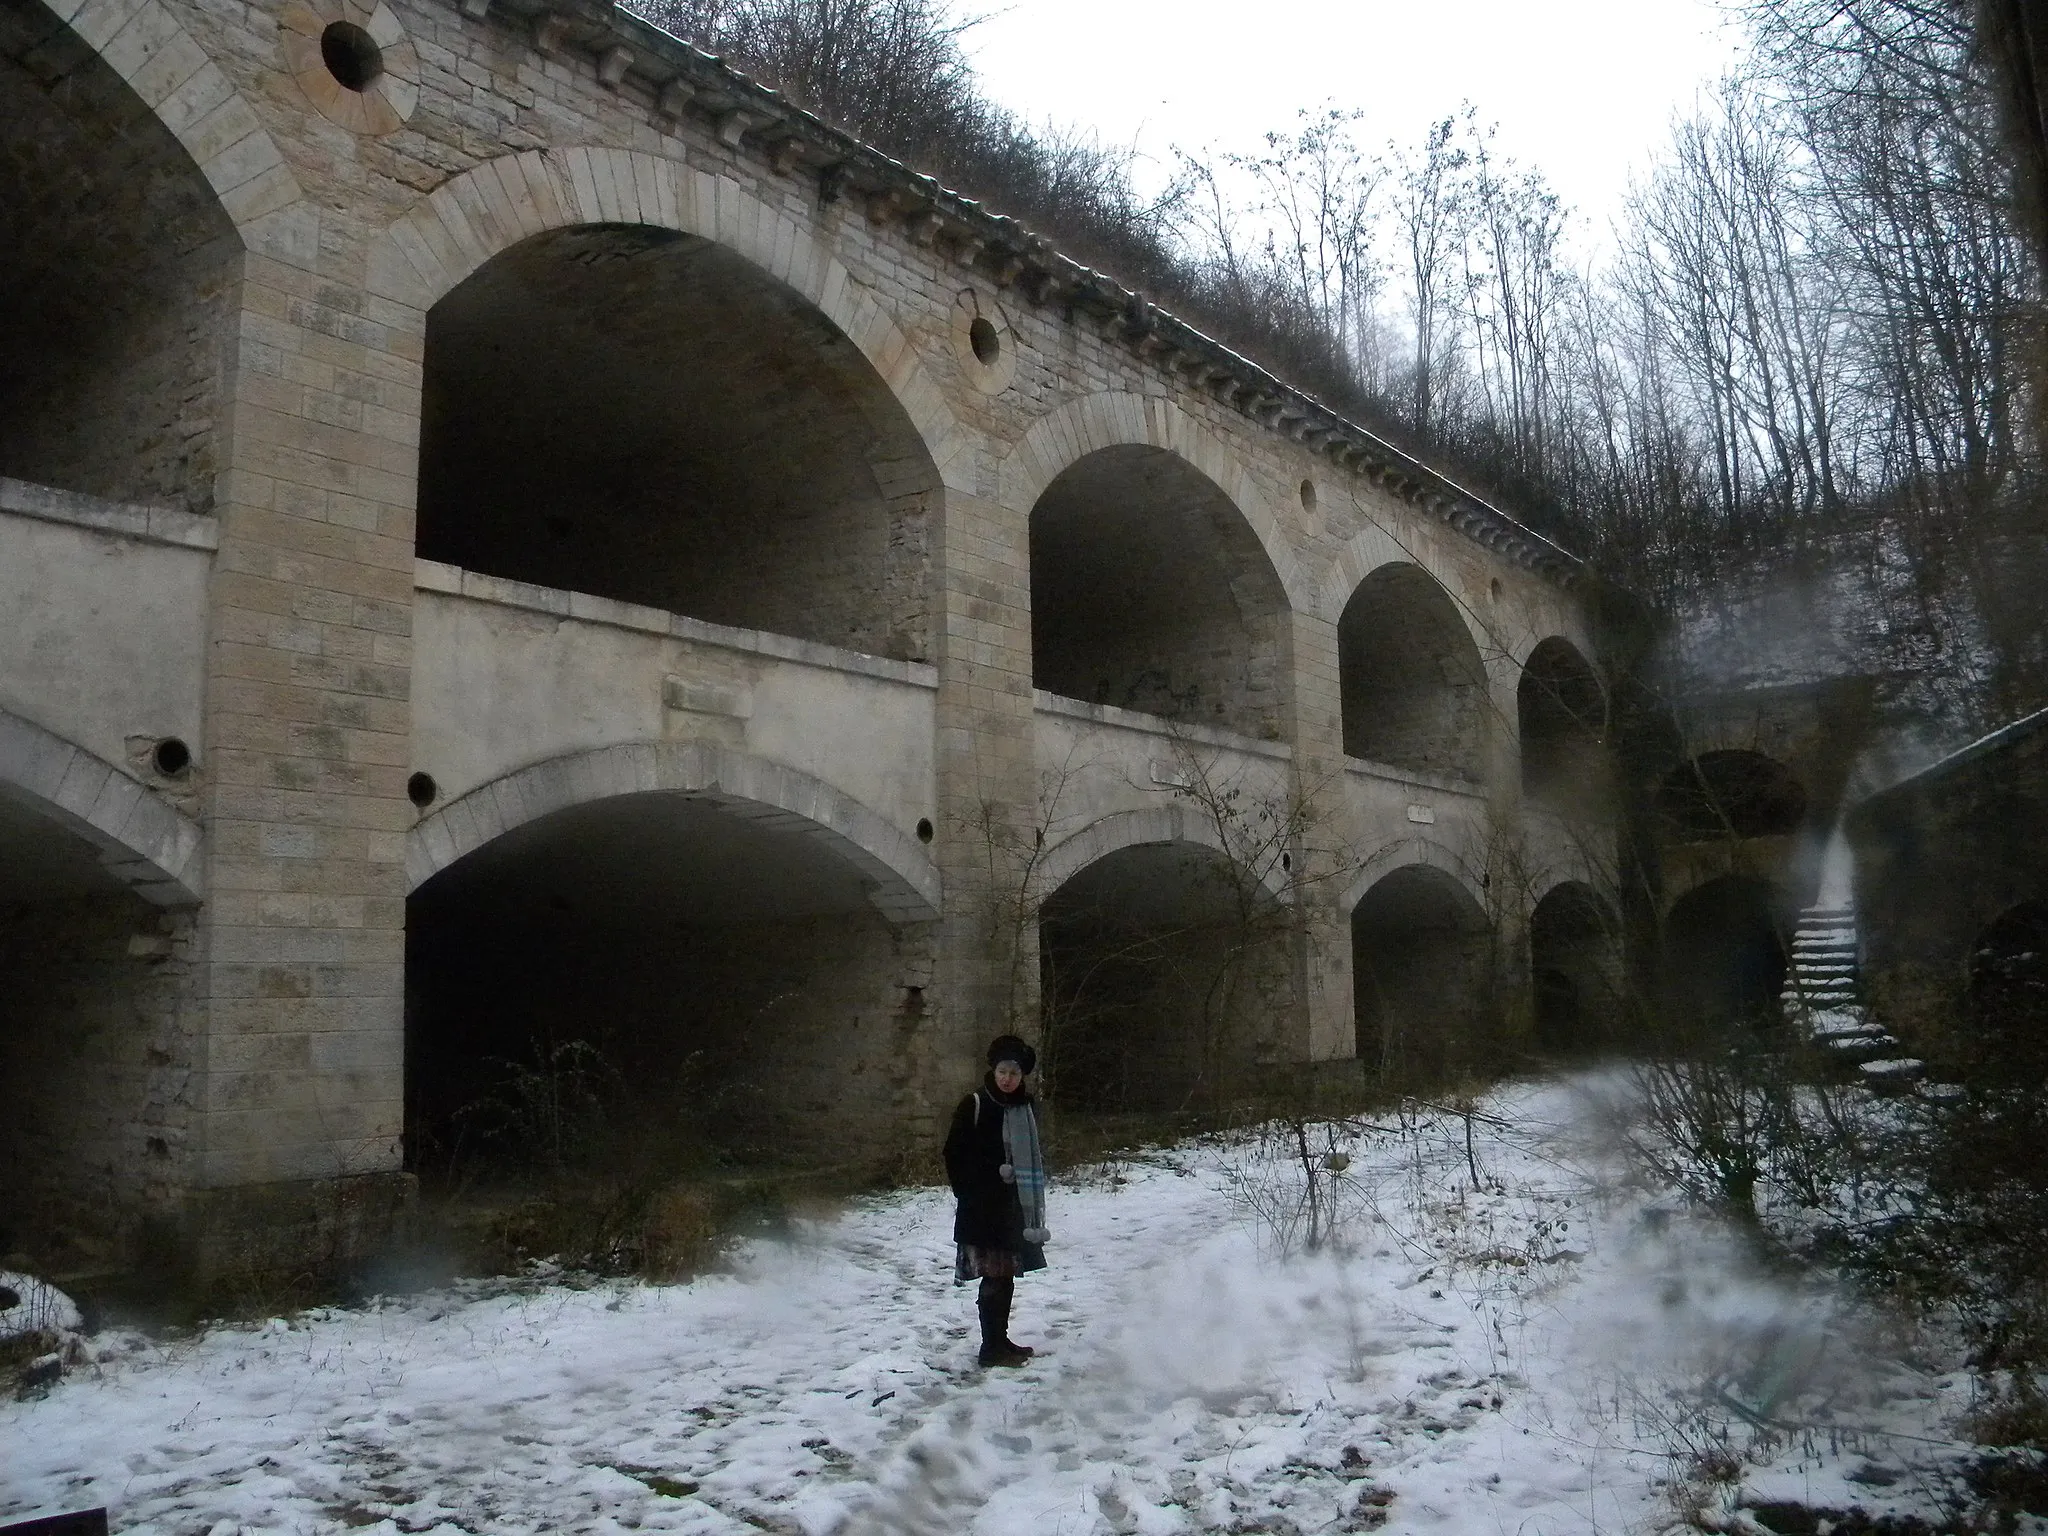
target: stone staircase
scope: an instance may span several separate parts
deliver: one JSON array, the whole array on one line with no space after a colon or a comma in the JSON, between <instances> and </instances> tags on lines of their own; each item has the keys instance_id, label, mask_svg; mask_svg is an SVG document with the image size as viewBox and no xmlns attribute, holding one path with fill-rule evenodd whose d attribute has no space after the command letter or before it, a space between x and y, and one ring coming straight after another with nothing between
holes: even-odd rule
<instances>
[{"instance_id":1,"label":"stone staircase","mask_svg":"<svg viewBox=\"0 0 2048 1536\"><path fill-rule=\"evenodd\" d=\"M1858 946L1854 910L1845 907L1816 906L1803 910L1792 941L1792 951L1781 1000L1788 1019L1804 1022L1814 1042L1860 1067L1863 1076L1874 1085L1904 1086L1921 1076L1923 1063L1899 1056L1899 1042L1869 1016L1861 1001L1858 973Z\"/></svg>"}]
</instances>

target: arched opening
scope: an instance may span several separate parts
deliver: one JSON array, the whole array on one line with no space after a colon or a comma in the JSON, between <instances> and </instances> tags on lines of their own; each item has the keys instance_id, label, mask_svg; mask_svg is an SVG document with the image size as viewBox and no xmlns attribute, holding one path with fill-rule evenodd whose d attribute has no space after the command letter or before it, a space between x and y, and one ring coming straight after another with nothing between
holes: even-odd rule
<instances>
[{"instance_id":1,"label":"arched opening","mask_svg":"<svg viewBox=\"0 0 2048 1536\"><path fill-rule=\"evenodd\" d=\"M1178 455L1145 445L1099 449L1069 466L1043 491L1030 517L1033 675L1035 687L1064 696L1275 739L1281 734L1286 682L1285 642L1287 598L1273 566L1238 508L1220 488Z\"/></svg>"},{"instance_id":2,"label":"arched opening","mask_svg":"<svg viewBox=\"0 0 2048 1536\"><path fill-rule=\"evenodd\" d=\"M1787 767L1762 753L1737 749L1708 751L1670 771L1660 785L1659 806L1673 837L1680 842L1693 842L1789 835L1799 830L1808 805L1805 789Z\"/></svg>"},{"instance_id":3,"label":"arched opening","mask_svg":"<svg viewBox=\"0 0 2048 1536\"><path fill-rule=\"evenodd\" d=\"M1479 651L1453 600L1437 581L1417 565L1395 564L1376 569L1350 596L1339 622L1339 661L1345 753L1407 770L1477 780L1484 778L1486 682Z\"/></svg>"},{"instance_id":4,"label":"arched opening","mask_svg":"<svg viewBox=\"0 0 2048 1536\"><path fill-rule=\"evenodd\" d=\"M1605 696L1591 667L1570 643L1554 636L1537 645L1526 663L1516 692L1523 793L1533 803L1566 810L1595 807L1604 799L1607 779L1604 744Z\"/></svg>"},{"instance_id":5,"label":"arched opening","mask_svg":"<svg viewBox=\"0 0 2048 1536\"><path fill-rule=\"evenodd\" d=\"M422 556L498 576L658 607L710 622L759 629L903 660L927 655L930 533L940 481L914 424L864 355L818 308L732 251L700 237L637 225L578 227L537 235L497 255L436 303L427 320L417 547Z\"/></svg>"},{"instance_id":6,"label":"arched opening","mask_svg":"<svg viewBox=\"0 0 2048 1536\"><path fill-rule=\"evenodd\" d=\"M1780 893L1768 881L1748 876L1725 876L1702 884L1675 903L1664 923L1664 959L1666 1005L1673 1018L1708 1023L1738 1022L1767 1023L1776 1019L1787 966L1792 918Z\"/></svg>"},{"instance_id":7,"label":"arched opening","mask_svg":"<svg viewBox=\"0 0 2048 1536\"><path fill-rule=\"evenodd\" d=\"M2048 1072L2048 902L2029 900L2011 907L1984 928L1971 948L1968 970L1969 1019L1977 1037L1966 1054L1992 1058L2009 1074L2009 1080L2037 1080Z\"/></svg>"},{"instance_id":8,"label":"arched opening","mask_svg":"<svg viewBox=\"0 0 2048 1536\"><path fill-rule=\"evenodd\" d=\"M21 1251L58 1273L112 1266L125 1260L124 1240L172 1172L184 1138L182 1081L191 1067L181 1008L187 916L146 903L118 876L106 851L63 822L50 808L0 786L0 1042L0 1253Z\"/></svg>"},{"instance_id":9,"label":"arched opening","mask_svg":"<svg viewBox=\"0 0 2048 1536\"><path fill-rule=\"evenodd\" d=\"M1047 1093L1063 1108L1107 1112L1171 1109L1224 1091L1248 1063L1275 1058L1285 1010L1287 924L1284 909L1251 876L1216 850L1189 843L1154 843L1122 848L1084 867L1042 903L1040 912L1041 1032Z\"/></svg>"},{"instance_id":10,"label":"arched opening","mask_svg":"<svg viewBox=\"0 0 2048 1536\"><path fill-rule=\"evenodd\" d=\"M566 1176L637 1182L640 1189L714 1169L873 1168L898 1150L908 1066L903 1037L922 1019L929 968L914 927L893 927L875 908L868 878L797 815L769 807L656 790L572 804L503 833L424 881L407 903L406 1157L429 1191Z\"/></svg>"},{"instance_id":11,"label":"arched opening","mask_svg":"<svg viewBox=\"0 0 2048 1536\"><path fill-rule=\"evenodd\" d=\"M1617 1045L1624 1016L1624 975L1618 923L1611 909L1590 886L1582 882L1565 882L1551 889L1536 905L1530 921L1530 965L1537 1044L1546 1054L1566 1056L1594 1053Z\"/></svg>"},{"instance_id":12,"label":"arched opening","mask_svg":"<svg viewBox=\"0 0 2048 1536\"><path fill-rule=\"evenodd\" d=\"M1357 1054L1371 1073L1390 1085L1425 1086L1497 1066L1503 1043L1494 974L1493 928L1485 912L1452 874L1424 863L1395 869L1374 884L1352 910L1351 929Z\"/></svg>"},{"instance_id":13,"label":"arched opening","mask_svg":"<svg viewBox=\"0 0 2048 1536\"><path fill-rule=\"evenodd\" d=\"M233 227L185 150L126 83L35 0L12 0L0 8L0 474L103 497L211 509L220 382L241 248Z\"/></svg>"}]
</instances>

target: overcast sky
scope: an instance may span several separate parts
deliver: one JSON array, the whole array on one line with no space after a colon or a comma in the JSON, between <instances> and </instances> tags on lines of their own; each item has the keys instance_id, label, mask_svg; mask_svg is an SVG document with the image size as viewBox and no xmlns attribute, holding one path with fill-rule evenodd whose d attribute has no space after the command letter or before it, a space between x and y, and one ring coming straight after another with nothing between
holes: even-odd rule
<instances>
[{"instance_id":1,"label":"overcast sky","mask_svg":"<svg viewBox=\"0 0 2048 1536\"><path fill-rule=\"evenodd\" d=\"M1734 60L1734 40L1720 8L1706 0L1229 0L972 0L963 8L992 16L967 39L991 94L1031 119L1082 123L1165 164L1174 145L1251 148L1266 129L1289 127L1298 108L1330 102L1366 110L1362 141L1377 147L1390 138L1412 143L1428 123L1469 100L1500 127L1498 144L1517 159L1541 166L1596 239L1619 204L1629 176L1664 139L1671 117Z\"/></svg>"}]
</instances>

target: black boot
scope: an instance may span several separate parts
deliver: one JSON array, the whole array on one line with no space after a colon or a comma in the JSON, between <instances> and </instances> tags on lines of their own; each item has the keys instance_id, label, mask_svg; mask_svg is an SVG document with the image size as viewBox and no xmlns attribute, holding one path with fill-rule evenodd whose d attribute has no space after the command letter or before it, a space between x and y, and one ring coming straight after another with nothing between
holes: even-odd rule
<instances>
[{"instance_id":1,"label":"black boot","mask_svg":"<svg viewBox=\"0 0 2048 1536\"><path fill-rule=\"evenodd\" d=\"M977 1302L982 1338L977 1362L984 1367L1010 1367L1024 1364L1031 1352L1010 1343L1007 1337L1007 1327L1015 1283L1009 1279L984 1278L980 1284Z\"/></svg>"}]
</instances>

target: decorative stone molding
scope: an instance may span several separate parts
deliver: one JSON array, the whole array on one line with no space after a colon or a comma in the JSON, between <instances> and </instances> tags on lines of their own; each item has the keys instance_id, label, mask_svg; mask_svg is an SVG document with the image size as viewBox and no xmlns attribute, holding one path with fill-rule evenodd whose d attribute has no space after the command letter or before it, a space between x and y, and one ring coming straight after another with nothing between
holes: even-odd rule
<instances>
[{"instance_id":1,"label":"decorative stone molding","mask_svg":"<svg viewBox=\"0 0 2048 1536\"><path fill-rule=\"evenodd\" d=\"M419 102L419 63L417 53L396 13L382 0L371 6L359 0L292 0L279 17L280 41L286 67L314 107L326 118L362 135L379 137L396 131L415 113Z\"/></svg>"}]
</instances>

